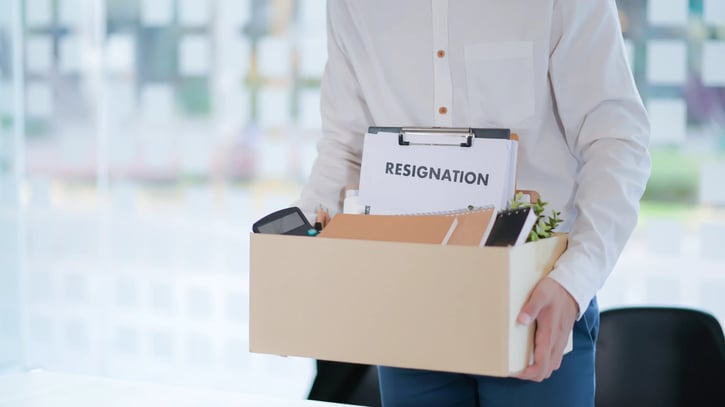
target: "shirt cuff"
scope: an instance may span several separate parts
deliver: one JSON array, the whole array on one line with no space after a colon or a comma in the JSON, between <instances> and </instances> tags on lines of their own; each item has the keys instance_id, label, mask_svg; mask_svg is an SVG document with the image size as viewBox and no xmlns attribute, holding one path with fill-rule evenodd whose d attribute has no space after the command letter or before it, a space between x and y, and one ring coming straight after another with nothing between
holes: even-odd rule
<instances>
[{"instance_id":1,"label":"shirt cuff","mask_svg":"<svg viewBox=\"0 0 725 407\"><path fill-rule=\"evenodd\" d=\"M592 299L596 293L597 289L596 287L593 292L590 287L591 281L588 280L583 272L572 272L563 267L557 267L547 276L552 279L562 286L571 296L577 304L579 309L577 319L578 321L586 311Z\"/></svg>"}]
</instances>

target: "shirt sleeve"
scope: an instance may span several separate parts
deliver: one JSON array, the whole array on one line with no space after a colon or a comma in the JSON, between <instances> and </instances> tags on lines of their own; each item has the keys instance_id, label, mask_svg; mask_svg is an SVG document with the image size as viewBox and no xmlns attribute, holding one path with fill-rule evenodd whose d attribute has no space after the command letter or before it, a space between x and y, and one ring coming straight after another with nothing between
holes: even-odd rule
<instances>
[{"instance_id":1,"label":"shirt sleeve","mask_svg":"<svg viewBox=\"0 0 725 407\"><path fill-rule=\"evenodd\" d=\"M333 213L341 210L343 198L343 190L346 185L358 184L364 135L372 120L361 92L359 82L342 41L344 27L353 27L351 16L344 1L328 1L327 6L327 30L328 58L321 84L322 137L317 146L318 155L306 184L297 203L309 219L313 221L315 209L321 205Z\"/></svg>"},{"instance_id":2,"label":"shirt sleeve","mask_svg":"<svg viewBox=\"0 0 725 407\"><path fill-rule=\"evenodd\" d=\"M554 14L561 20L553 25L560 30L552 35L553 44L549 69L551 82L567 144L578 161L577 188L574 195L575 219L570 232L568 249L560 258L550 276L570 293L579 306L579 318L583 314L591 300L610 274L637 222L640 201L650 173L649 142L649 121L631 74L626 55L616 7L613 0L559 0Z\"/></svg>"}]
</instances>

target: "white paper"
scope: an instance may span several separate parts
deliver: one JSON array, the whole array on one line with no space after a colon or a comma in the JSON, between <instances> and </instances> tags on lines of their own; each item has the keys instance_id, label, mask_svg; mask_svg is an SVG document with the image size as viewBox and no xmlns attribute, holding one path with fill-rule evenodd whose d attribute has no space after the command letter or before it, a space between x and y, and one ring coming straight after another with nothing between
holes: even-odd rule
<instances>
[{"instance_id":1,"label":"white paper","mask_svg":"<svg viewBox=\"0 0 725 407\"><path fill-rule=\"evenodd\" d=\"M725 1L721 0L704 0L704 19L707 24L716 25L725 25Z\"/></svg>"},{"instance_id":2,"label":"white paper","mask_svg":"<svg viewBox=\"0 0 725 407\"><path fill-rule=\"evenodd\" d=\"M725 86L725 41L706 41L703 46L703 61L702 76L703 84L706 86L720 87Z\"/></svg>"},{"instance_id":3,"label":"white paper","mask_svg":"<svg viewBox=\"0 0 725 407\"><path fill-rule=\"evenodd\" d=\"M687 107L683 99L651 99L648 104L648 108L651 124L651 141L653 145L673 145L681 144L686 139L686 121Z\"/></svg>"},{"instance_id":4,"label":"white paper","mask_svg":"<svg viewBox=\"0 0 725 407\"><path fill-rule=\"evenodd\" d=\"M460 209L471 205L504 207L510 199L509 192L513 189L511 172L515 165L511 158L512 149L516 148L516 143L509 140L485 139L474 139L472 147L416 145L398 146L398 135L392 133L366 134L364 145L360 182L360 203L370 206L370 214L424 213ZM437 176L426 176L436 170Z\"/></svg>"},{"instance_id":5,"label":"white paper","mask_svg":"<svg viewBox=\"0 0 725 407\"><path fill-rule=\"evenodd\" d=\"M681 85L685 83L687 76L687 50L685 42L677 40L673 41L666 40L650 41L647 48L647 78L650 83L660 85Z\"/></svg>"},{"instance_id":6,"label":"white paper","mask_svg":"<svg viewBox=\"0 0 725 407\"><path fill-rule=\"evenodd\" d=\"M647 13L649 22L653 25L674 26L683 26L687 24L689 13L689 0L649 0L647 3Z\"/></svg>"}]
</instances>

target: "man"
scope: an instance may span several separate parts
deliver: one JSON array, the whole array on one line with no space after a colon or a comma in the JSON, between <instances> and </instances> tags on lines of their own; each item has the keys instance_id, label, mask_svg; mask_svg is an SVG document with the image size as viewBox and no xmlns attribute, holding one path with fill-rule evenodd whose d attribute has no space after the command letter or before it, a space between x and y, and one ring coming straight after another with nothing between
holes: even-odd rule
<instances>
[{"instance_id":1,"label":"man","mask_svg":"<svg viewBox=\"0 0 725 407\"><path fill-rule=\"evenodd\" d=\"M648 153L649 123L628 66L614 0L395 0L336 0L328 2L328 62L322 83L323 136L318 148L319 155L299 204L309 212L318 204L340 209L342 187L358 182L364 132L370 126L504 127L519 134L518 188L537 190L566 221L559 229L569 232L569 246L548 278L541 280L517 318L525 326L537 321L534 364L510 379L379 367L381 390L384 405L573 406L594 406L594 350L598 326L598 311L595 295L609 274L637 221L638 205L651 168ZM561 358L572 326L574 331L574 350Z\"/></svg>"}]
</instances>

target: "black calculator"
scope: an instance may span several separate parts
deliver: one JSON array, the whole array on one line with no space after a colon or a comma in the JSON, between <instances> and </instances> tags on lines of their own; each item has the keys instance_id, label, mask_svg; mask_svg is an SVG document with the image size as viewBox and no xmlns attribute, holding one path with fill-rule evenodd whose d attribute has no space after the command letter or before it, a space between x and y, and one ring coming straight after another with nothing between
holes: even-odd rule
<instances>
[{"instance_id":1,"label":"black calculator","mask_svg":"<svg viewBox=\"0 0 725 407\"><path fill-rule=\"evenodd\" d=\"M310 229L314 230L313 226L309 223L299 207L290 207L272 213L262 218L253 224L252 229L254 233L269 234L280 234L289 235L310 236Z\"/></svg>"}]
</instances>

